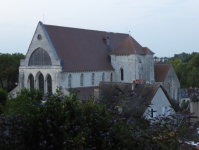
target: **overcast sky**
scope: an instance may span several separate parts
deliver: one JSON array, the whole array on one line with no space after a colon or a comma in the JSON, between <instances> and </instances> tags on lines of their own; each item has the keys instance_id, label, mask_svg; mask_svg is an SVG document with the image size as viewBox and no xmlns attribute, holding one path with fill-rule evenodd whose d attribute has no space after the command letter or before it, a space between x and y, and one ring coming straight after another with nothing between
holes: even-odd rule
<instances>
[{"instance_id":1,"label":"overcast sky","mask_svg":"<svg viewBox=\"0 0 199 150\"><path fill-rule=\"evenodd\" d=\"M142 46L147 47L153 51L155 55L160 57L169 56L183 52L189 53L194 52L199 52L199 0L0 0L0 53L13 53L17 52L26 54L28 48L37 25L39 21L41 21L46 24L87 29L123 33L128 33L138 41Z\"/></svg>"}]
</instances>

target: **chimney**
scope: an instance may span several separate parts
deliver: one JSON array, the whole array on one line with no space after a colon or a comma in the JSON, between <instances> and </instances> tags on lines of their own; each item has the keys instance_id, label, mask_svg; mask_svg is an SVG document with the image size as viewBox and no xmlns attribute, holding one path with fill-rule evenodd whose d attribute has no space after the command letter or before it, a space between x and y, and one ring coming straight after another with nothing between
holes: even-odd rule
<instances>
[{"instance_id":1,"label":"chimney","mask_svg":"<svg viewBox=\"0 0 199 150\"><path fill-rule=\"evenodd\" d=\"M106 40L106 44L109 50L110 53L112 50L110 45L110 41L109 36L103 36L103 40Z\"/></svg>"}]
</instances>

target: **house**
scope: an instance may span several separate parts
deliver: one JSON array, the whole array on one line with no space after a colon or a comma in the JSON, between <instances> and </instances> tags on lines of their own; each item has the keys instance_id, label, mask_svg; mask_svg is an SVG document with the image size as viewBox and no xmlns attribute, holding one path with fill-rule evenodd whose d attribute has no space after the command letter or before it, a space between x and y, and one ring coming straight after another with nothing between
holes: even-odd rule
<instances>
[{"instance_id":1,"label":"house","mask_svg":"<svg viewBox=\"0 0 199 150\"><path fill-rule=\"evenodd\" d=\"M154 76L156 85L157 84L158 84L162 85L169 95L173 98L178 100L179 102L179 98L180 92L179 93L180 87L180 83L178 79L174 69L173 68L171 64L155 64L154 67L154 71L155 75Z\"/></svg>"},{"instance_id":2,"label":"house","mask_svg":"<svg viewBox=\"0 0 199 150\"><path fill-rule=\"evenodd\" d=\"M182 89L180 89L180 96L179 103L182 108L182 105L181 104L186 102L190 102L190 98L188 94Z\"/></svg>"},{"instance_id":3,"label":"house","mask_svg":"<svg viewBox=\"0 0 199 150\"><path fill-rule=\"evenodd\" d=\"M85 91L92 89L99 85L100 81L117 82L126 82L131 83L136 80L144 82L154 83L154 64L153 57L154 53L147 47L143 47L132 37L128 34L116 33L72 28L48 25L45 25L41 22L39 22L29 47L26 54L25 59L21 60L19 70L19 89L28 88L36 88L46 92L56 92L57 86L62 86L63 92L67 95L69 88L80 88Z\"/></svg>"},{"instance_id":4,"label":"house","mask_svg":"<svg viewBox=\"0 0 199 150\"><path fill-rule=\"evenodd\" d=\"M100 82L98 93L94 93L96 94L94 95L100 99L103 95L104 99L108 100L107 105L109 102L109 107L115 103L120 103L122 99L123 99L123 101L127 102L128 108L133 109L138 109L137 112L138 112L142 115L146 116L148 118L153 118L160 115L165 114L167 117L170 113L174 114L180 111L180 108L178 104L174 101L170 97L162 85L154 84L139 84L115 82L114 83L106 82ZM121 99L121 95L129 95L129 92L134 92L131 94L125 99L122 98ZM146 106L150 105L150 107Z\"/></svg>"}]
</instances>

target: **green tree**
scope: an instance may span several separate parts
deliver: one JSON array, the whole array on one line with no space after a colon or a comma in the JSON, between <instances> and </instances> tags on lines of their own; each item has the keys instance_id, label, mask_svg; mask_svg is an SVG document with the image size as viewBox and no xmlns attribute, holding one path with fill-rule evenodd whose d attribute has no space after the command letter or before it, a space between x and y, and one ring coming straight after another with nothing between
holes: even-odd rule
<instances>
[{"instance_id":1,"label":"green tree","mask_svg":"<svg viewBox=\"0 0 199 150\"><path fill-rule=\"evenodd\" d=\"M20 59L23 59L24 57L24 55L19 53L15 53L13 54L4 54L0 55L0 71L1 69L0 76L0 84L3 89L6 89L7 93L8 92L13 89L16 85L15 86L15 82L18 82L19 68L20 63Z\"/></svg>"}]
</instances>

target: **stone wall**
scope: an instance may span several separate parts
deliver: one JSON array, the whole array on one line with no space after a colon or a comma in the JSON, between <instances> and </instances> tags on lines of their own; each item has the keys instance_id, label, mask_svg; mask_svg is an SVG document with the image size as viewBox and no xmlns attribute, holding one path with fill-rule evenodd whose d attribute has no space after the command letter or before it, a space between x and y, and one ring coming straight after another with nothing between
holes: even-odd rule
<instances>
[{"instance_id":1,"label":"stone wall","mask_svg":"<svg viewBox=\"0 0 199 150\"><path fill-rule=\"evenodd\" d=\"M12 150L10 149L18 150L25 149L25 146L23 144L23 139L21 138L22 132L23 117L19 115L11 116L2 116L4 115L0 116L0 149L3 150Z\"/></svg>"}]
</instances>

